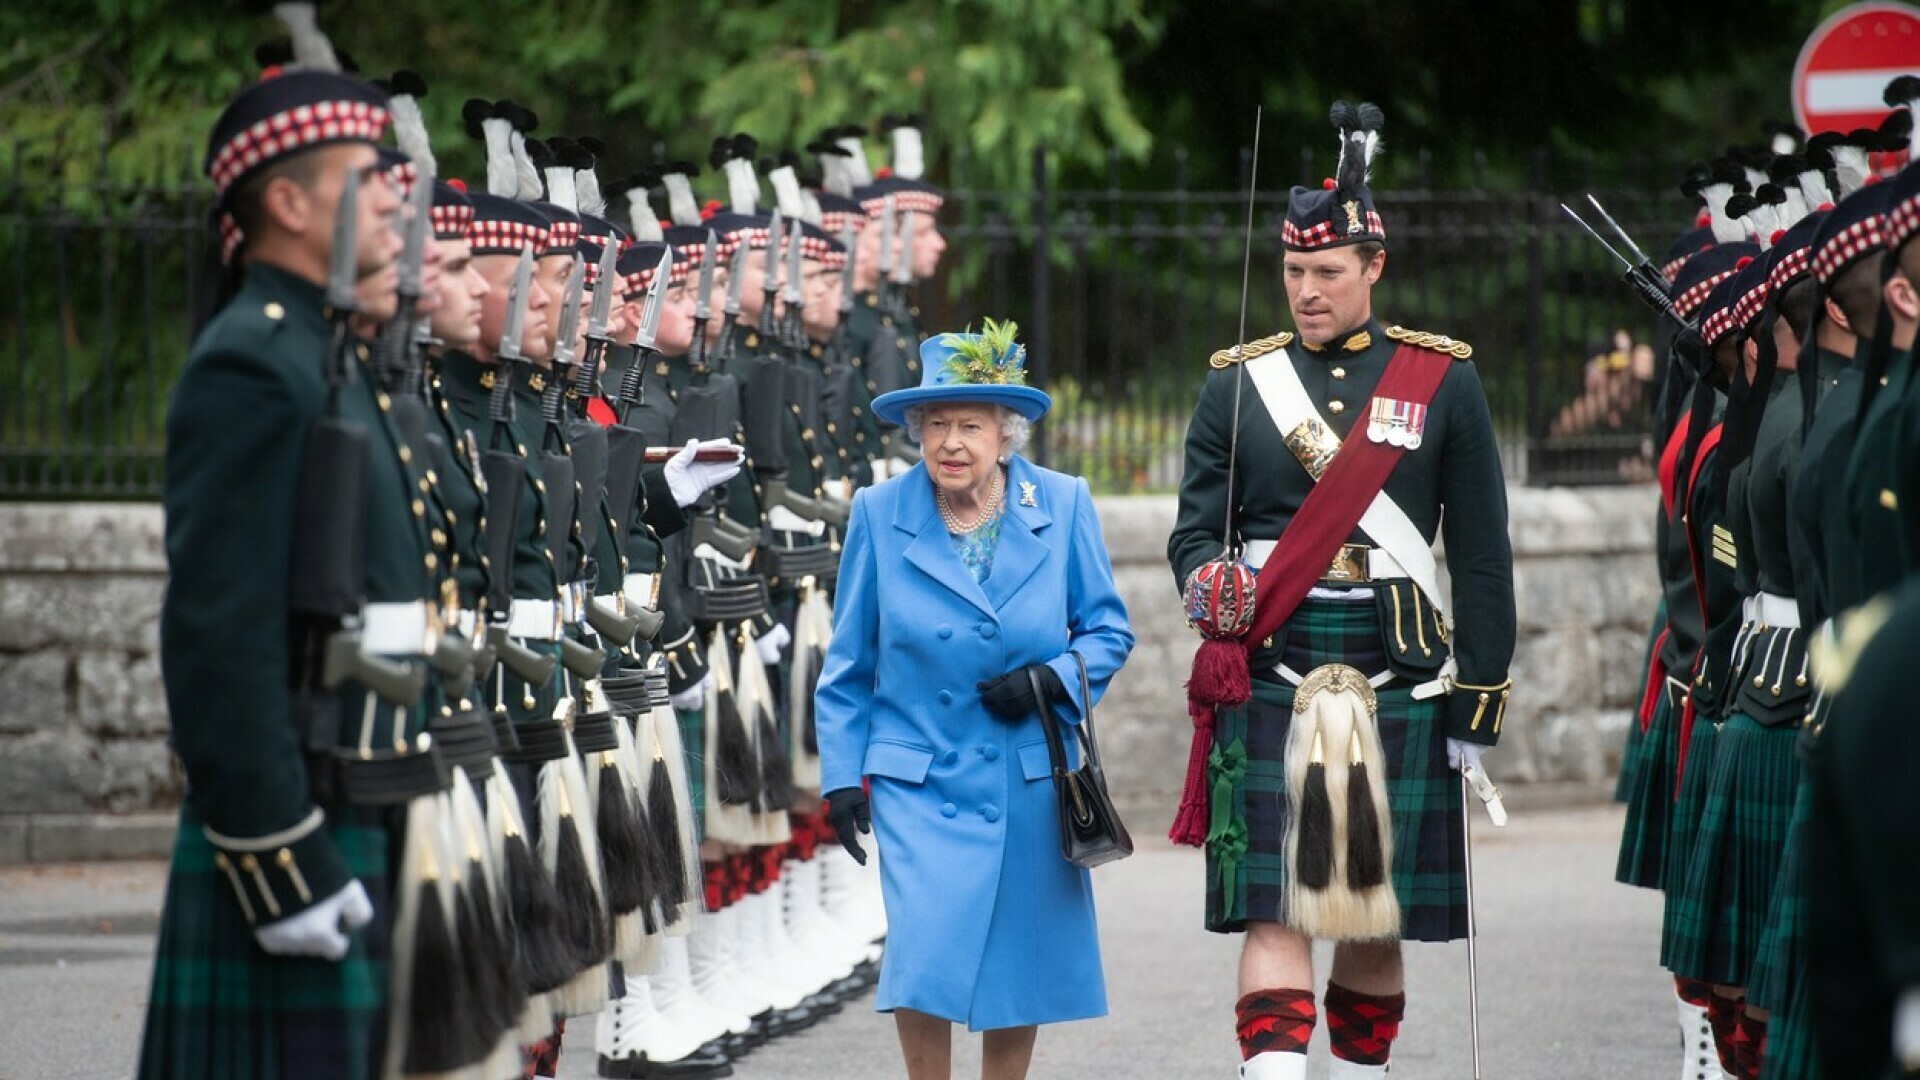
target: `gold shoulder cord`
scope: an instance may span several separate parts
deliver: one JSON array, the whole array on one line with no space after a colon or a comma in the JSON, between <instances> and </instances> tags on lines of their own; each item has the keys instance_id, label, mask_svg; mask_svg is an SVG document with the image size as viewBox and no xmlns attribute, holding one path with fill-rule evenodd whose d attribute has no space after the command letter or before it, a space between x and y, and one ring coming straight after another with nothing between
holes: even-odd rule
<instances>
[{"instance_id":1,"label":"gold shoulder cord","mask_svg":"<svg viewBox=\"0 0 1920 1080\"><path fill-rule=\"evenodd\" d=\"M1451 356L1458 360L1466 360L1472 358L1473 350L1469 344L1447 336L1408 329L1396 324L1385 331L1390 339L1415 347L1427 349Z\"/></svg>"},{"instance_id":2,"label":"gold shoulder cord","mask_svg":"<svg viewBox=\"0 0 1920 1080\"><path fill-rule=\"evenodd\" d=\"M1294 336L1291 332L1282 332L1249 342L1236 352L1232 346L1212 353L1209 363L1211 368L1217 370L1224 369L1239 362L1256 358L1286 347L1292 343Z\"/></svg>"},{"instance_id":3,"label":"gold shoulder cord","mask_svg":"<svg viewBox=\"0 0 1920 1080\"><path fill-rule=\"evenodd\" d=\"M1498 684L1481 686L1457 681L1452 682L1453 689L1477 692L1477 707L1469 729L1477 732L1490 705L1494 703L1494 694L1499 695L1491 730L1494 734L1499 734L1513 681L1509 678Z\"/></svg>"}]
</instances>

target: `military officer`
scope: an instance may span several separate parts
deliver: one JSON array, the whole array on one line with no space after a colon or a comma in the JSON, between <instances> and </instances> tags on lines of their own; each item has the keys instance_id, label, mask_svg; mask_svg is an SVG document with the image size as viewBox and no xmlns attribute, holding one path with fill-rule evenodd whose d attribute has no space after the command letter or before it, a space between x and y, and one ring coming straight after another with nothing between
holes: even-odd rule
<instances>
[{"instance_id":1,"label":"military officer","mask_svg":"<svg viewBox=\"0 0 1920 1080\"><path fill-rule=\"evenodd\" d=\"M1209 930L1246 933L1236 1016L1245 1078L1303 1078L1316 1011L1310 945L1316 937L1337 941L1325 1004L1337 1078L1384 1075L1404 1003L1400 948L1396 939L1452 941L1467 929L1460 784L1450 773L1499 740L1516 622L1503 482L1487 402L1464 342L1382 324L1373 314L1373 290L1386 265L1387 233L1367 185L1367 167L1382 121L1378 108L1335 104L1341 165L1325 190L1293 189L1283 235L1288 303L1298 329L1217 353L1193 417L1169 560L1193 612L1218 600L1224 559L1239 558L1282 584L1259 601L1246 641L1208 641L1242 654L1253 698L1236 702L1231 675L1196 675L1190 697L1197 735L1175 840L1206 843ZM1452 575L1451 597L1441 596L1432 574L1431 542L1444 532ZM1349 801L1317 794L1342 779L1363 812L1333 818ZM1330 835L1293 827L1303 817L1332 823ZM1208 814L1196 785L1229 800ZM1288 565L1308 567L1291 581L1279 576ZM1373 458L1366 473L1340 465Z\"/></svg>"},{"instance_id":2,"label":"military officer","mask_svg":"<svg viewBox=\"0 0 1920 1080\"><path fill-rule=\"evenodd\" d=\"M174 747L188 780L173 856L139 1070L141 1077L242 1075L372 1077L387 1024L384 954L392 911L386 868L404 840L392 805L369 805L363 777L338 770L339 750L409 742L423 720L416 709L370 690L379 668L365 657L416 658L426 650L427 543L394 434L364 366L335 352L327 295L353 283L329 280L336 236L352 237L355 279L383 273L401 249L388 219L400 206L373 147L389 120L384 93L338 71L302 41L303 63L241 90L217 120L204 163L220 206L244 234L241 291L199 334L173 398L168 422L167 547L172 576L162 614L161 649ZM366 598L356 611L321 611L303 585L330 568L294 562L303 547L299 511L308 435L323 418L358 432L370 450L356 497L365 511L363 532L335 538L364 550L363 577L317 583ZM335 221L350 177L358 188L353 221ZM323 661L343 643L356 657L341 667ZM361 622L360 637L341 637L343 615Z\"/></svg>"}]
</instances>

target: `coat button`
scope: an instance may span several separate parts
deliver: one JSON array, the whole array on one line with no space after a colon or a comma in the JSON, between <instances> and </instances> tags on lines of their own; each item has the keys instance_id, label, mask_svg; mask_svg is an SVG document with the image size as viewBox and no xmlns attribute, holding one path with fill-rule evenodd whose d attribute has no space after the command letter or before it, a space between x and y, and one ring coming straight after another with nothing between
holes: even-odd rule
<instances>
[{"instance_id":1,"label":"coat button","mask_svg":"<svg viewBox=\"0 0 1920 1080\"><path fill-rule=\"evenodd\" d=\"M998 807L992 804L986 804L981 806L979 812L984 819L990 824L996 822L1000 816L1000 811Z\"/></svg>"},{"instance_id":2,"label":"coat button","mask_svg":"<svg viewBox=\"0 0 1920 1080\"><path fill-rule=\"evenodd\" d=\"M947 802L942 804L940 811L943 816L950 819L955 817L957 813L957 808L955 804L951 802Z\"/></svg>"},{"instance_id":3,"label":"coat button","mask_svg":"<svg viewBox=\"0 0 1920 1080\"><path fill-rule=\"evenodd\" d=\"M979 633L981 637L988 640L992 640L998 636L998 628L994 624L989 623L980 625Z\"/></svg>"},{"instance_id":4,"label":"coat button","mask_svg":"<svg viewBox=\"0 0 1920 1080\"><path fill-rule=\"evenodd\" d=\"M950 766L957 764L959 757L957 751L950 750L943 755L942 760L943 765Z\"/></svg>"},{"instance_id":5,"label":"coat button","mask_svg":"<svg viewBox=\"0 0 1920 1080\"><path fill-rule=\"evenodd\" d=\"M937 636L943 640L952 638L953 633L953 629L951 625L942 623L936 629Z\"/></svg>"},{"instance_id":6,"label":"coat button","mask_svg":"<svg viewBox=\"0 0 1920 1080\"><path fill-rule=\"evenodd\" d=\"M981 747L979 752L985 760L991 762L996 760L1000 755L1000 748L995 745L989 744Z\"/></svg>"},{"instance_id":7,"label":"coat button","mask_svg":"<svg viewBox=\"0 0 1920 1080\"><path fill-rule=\"evenodd\" d=\"M937 693L937 698L940 704L945 705L950 705L954 697L949 690L942 690Z\"/></svg>"},{"instance_id":8,"label":"coat button","mask_svg":"<svg viewBox=\"0 0 1920 1080\"><path fill-rule=\"evenodd\" d=\"M1328 407L1330 412L1336 415L1343 413L1345 409L1344 402L1336 399L1329 402Z\"/></svg>"}]
</instances>

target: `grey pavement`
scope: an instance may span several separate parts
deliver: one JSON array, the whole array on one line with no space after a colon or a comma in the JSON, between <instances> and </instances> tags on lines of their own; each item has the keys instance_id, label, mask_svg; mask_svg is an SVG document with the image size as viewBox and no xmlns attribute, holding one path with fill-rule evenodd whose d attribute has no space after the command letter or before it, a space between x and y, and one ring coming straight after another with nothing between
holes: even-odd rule
<instances>
[{"instance_id":1,"label":"grey pavement","mask_svg":"<svg viewBox=\"0 0 1920 1080\"><path fill-rule=\"evenodd\" d=\"M1481 816L1475 822L1484 1077L1490 1080L1636 1080L1671 1074L1678 1052L1669 980L1656 966L1660 897L1611 881L1621 811L1610 808L1517 809L1512 826L1495 832ZM120 1078L129 1075L139 1036L165 866L148 862L0 870L0 1056L0 1080ZM1095 871L1111 1008L1108 1018L1043 1029L1031 1077L1230 1078L1236 1062L1231 1021L1237 940L1201 931L1202 869L1199 855L1148 839L1165 823L1144 815L1132 821L1144 847L1134 858ZM1395 1054L1394 1078L1469 1078L1466 947L1414 945L1408 951L1410 1009ZM741 1080L862 1080L903 1075L889 1019L872 1012L870 996L813 1029L760 1049L735 1069ZM582 1025L562 1063L565 1079L595 1076L589 1024ZM978 1075L978 1037L956 1034L955 1076ZM1316 1039L1314 1076L1323 1076L1324 1036Z\"/></svg>"}]
</instances>

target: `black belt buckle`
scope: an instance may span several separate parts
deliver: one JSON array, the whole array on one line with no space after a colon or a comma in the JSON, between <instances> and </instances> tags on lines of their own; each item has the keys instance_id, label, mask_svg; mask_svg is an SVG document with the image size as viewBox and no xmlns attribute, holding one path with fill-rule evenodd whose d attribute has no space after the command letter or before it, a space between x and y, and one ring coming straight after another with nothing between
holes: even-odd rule
<instances>
[{"instance_id":1,"label":"black belt buckle","mask_svg":"<svg viewBox=\"0 0 1920 1080\"><path fill-rule=\"evenodd\" d=\"M576 748L583 753L596 753L616 750L619 744L615 727L615 718L613 714L604 712L587 714L576 717L573 722L573 733Z\"/></svg>"},{"instance_id":2,"label":"black belt buckle","mask_svg":"<svg viewBox=\"0 0 1920 1080\"><path fill-rule=\"evenodd\" d=\"M648 695L648 703L650 707L667 707L671 705L671 696L669 675L665 669L650 669L645 672L646 687Z\"/></svg>"}]
</instances>

